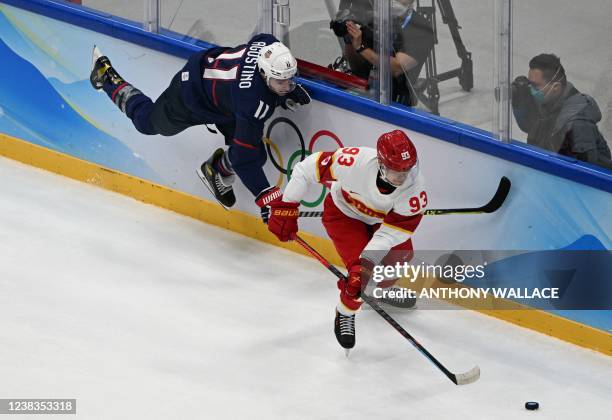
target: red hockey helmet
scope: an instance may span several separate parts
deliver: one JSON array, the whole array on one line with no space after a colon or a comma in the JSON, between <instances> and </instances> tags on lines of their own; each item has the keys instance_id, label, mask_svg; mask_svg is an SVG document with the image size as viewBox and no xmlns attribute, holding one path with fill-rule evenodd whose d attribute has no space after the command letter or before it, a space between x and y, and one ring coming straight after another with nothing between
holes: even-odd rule
<instances>
[{"instance_id":1,"label":"red hockey helmet","mask_svg":"<svg viewBox=\"0 0 612 420\"><path fill-rule=\"evenodd\" d=\"M377 153L378 159L381 169L381 174L386 181L395 186L400 186L411 176L411 184L418 171L417 166L418 161L416 148L407 135L402 130L395 130L390 132L382 134L377 141Z\"/></svg>"}]
</instances>

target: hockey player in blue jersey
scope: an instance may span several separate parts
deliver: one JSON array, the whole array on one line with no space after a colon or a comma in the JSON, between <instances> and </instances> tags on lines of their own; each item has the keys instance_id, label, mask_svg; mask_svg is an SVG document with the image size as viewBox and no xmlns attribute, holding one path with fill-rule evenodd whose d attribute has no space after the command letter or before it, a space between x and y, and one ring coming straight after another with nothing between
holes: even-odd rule
<instances>
[{"instance_id":1,"label":"hockey player in blue jersey","mask_svg":"<svg viewBox=\"0 0 612 420\"><path fill-rule=\"evenodd\" d=\"M173 78L169 86L155 102L121 77L112 66L108 57L102 55L98 48L94 46L93 65L90 80L95 89L103 89L111 99L132 121L138 132L149 135L173 136L191 126L214 124L224 137L228 150L220 148L196 171L201 179L223 206L232 207L236 201L232 186L236 174L256 199L256 204L260 207L263 221L267 223L270 202L281 198L281 190L269 184L263 169L267 157L263 141L264 122L273 114L277 105L294 111L297 104L304 105L311 101L305 89L296 83L297 63L290 50L270 34L258 34L245 44L234 47L217 47L192 55L185 66Z\"/></svg>"}]
</instances>

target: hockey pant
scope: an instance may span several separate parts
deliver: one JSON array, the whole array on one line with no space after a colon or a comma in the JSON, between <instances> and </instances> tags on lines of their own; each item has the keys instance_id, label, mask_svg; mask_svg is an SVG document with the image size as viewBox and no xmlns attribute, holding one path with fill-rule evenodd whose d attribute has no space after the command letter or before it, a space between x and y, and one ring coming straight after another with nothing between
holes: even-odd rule
<instances>
[{"instance_id":1,"label":"hockey pant","mask_svg":"<svg viewBox=\"0 0 612 420\"><path fill-rule=\"evenodd\" d=\"M350 270L352 266L359 263L360 255L380 225L381 224L369 225L359 220L351 218L340 211L333 201L330 194L325 197L322 221L328 235L331 239L347 270ZM413 249L411 239L392 248L382 262L385 265L392 265L399 261L401 263L410 261L413 256ZM390 287L395 283L395 279L390 281L378 283L377 287ZM355 301L355 306L359 307L362 301ZM341 296L341 300L349 298L346 296ZM362 290L366 287L362 284Z\"/></svg>"},{"instance_id":2,"label":"hockey pant","mask_svg":"<svg viewBox=\"0 0 612 420\"><path fill-rule=\"evenodd\" d=\"M181 98L180 72L173 77L169 86L159 97L155 102L129 83L123 83L117 87L109 82L104 84L103 89L111 99L131 120L137 130L143 134L154 135L173 136L192 126L205 124L203 120L196 118L184 104ZM231 145L235 128L235 123L223 124L216 124L217 129L224 135L226 145Z\"/></svg>"}]
</instances>

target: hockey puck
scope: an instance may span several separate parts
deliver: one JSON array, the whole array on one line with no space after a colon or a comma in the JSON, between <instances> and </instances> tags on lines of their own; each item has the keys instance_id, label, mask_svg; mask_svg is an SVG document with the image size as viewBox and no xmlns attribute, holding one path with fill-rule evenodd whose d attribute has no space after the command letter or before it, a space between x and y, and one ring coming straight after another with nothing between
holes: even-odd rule
<instances>
[{"instance_id":1,"label":"hockey puck","mask_svg":"<svg viewBox=\"0 0 612 420\"><path fill-rule=\"evenodd\" d=\"M531 401L532 402L526 402L525 404L525 408L528 410L536 410L539 408L539 404L540 403Z\"/></svg>"}]
</instances>

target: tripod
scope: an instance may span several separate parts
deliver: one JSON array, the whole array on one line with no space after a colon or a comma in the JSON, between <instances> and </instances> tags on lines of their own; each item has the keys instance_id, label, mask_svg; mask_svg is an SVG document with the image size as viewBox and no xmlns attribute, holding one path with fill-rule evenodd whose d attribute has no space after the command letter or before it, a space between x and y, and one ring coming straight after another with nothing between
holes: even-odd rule
<instances>
[{"instance_id":1,"label":"tripod","mask_svg":"<svg viewBox=\"0 0 612 420\"><path fill-rule=\"evenodd\" d=\"M470 52L468 52L462 41L459 31L461 28L454 13L450 0L431 0L431 6L420 6L420 0L417 0L417 11L423 15L432 26L434 33L434 46L426 60L425 66L426 74L426 78L418 81L414 87L414 91L421 102L425 104L432 113L439 115L439 100L440 96L438 83L458 77L460 85L464 91L469 92L473 87L473 65ZM435 47L438 43L436 19L436 2L444 25L448 25L458 56L461 60L461 64L458 68L441 73L438 73L436 61Z\"/></svg>"}]
</instances>

